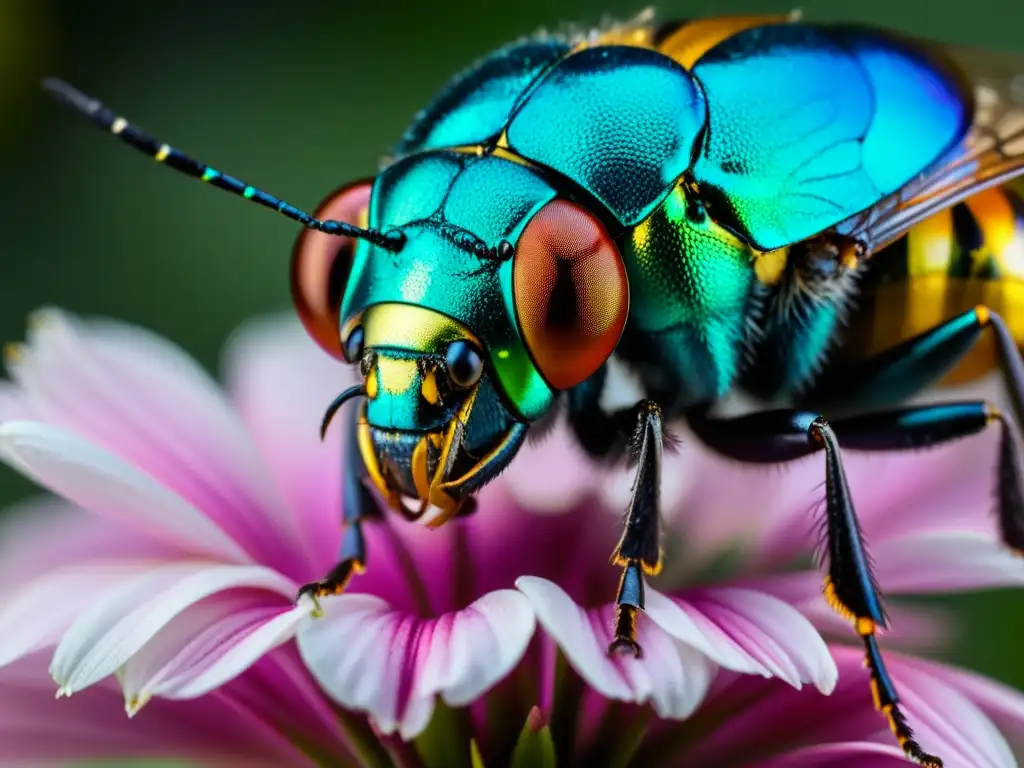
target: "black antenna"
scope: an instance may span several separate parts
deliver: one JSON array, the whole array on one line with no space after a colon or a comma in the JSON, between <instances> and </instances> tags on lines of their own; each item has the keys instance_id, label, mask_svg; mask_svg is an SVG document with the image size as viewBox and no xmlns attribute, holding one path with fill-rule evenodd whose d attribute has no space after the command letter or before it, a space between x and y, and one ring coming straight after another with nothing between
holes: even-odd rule
<instances>
[{"instance_id":1,"label":"black antenna","mask_svg":"<svg viewBox=\"0 0 1024 768\"><path fill-rule=\"evenodd\" d=\"M359 384L351 387L344 391L331 403L323 417L320 429L320 436L322 441L325 437L328 429L333 418L344 404L350 400L357 397L367 397L367 392L364 384Z\"/></svg>"},{"instance_id":2,"label":"black antenna","mask_svg":"<svg viewBox=\"0 0 1024 768\"><path fill-rule=\"evenodd\" d=\"M286 202L264 192L235 177L221 172L188 156L130 124L125 118L118 116L101 102L83 93L61 79L51 77L43 80L42 87L58 101L66 105L131 146L174 169L272 209L300 223L308 228L330 234L363 239L391 251L399 251L404 244L405 236L398 230L386 232L362 228L337 220L320 220Z\"/></svg>"}]
</instances>

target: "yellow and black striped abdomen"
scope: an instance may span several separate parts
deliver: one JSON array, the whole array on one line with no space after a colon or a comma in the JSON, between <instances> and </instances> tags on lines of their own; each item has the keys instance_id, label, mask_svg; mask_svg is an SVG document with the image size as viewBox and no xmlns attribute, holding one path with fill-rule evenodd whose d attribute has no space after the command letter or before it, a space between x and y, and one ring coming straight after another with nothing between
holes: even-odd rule
<instances>
[{"instance_id":1,"label":"yellow and black striped abdomen","mask_svg":"<svg viewBox=\"0 0 1024 768\"><path fill-rule=\"evenodd\" d=\"M1024 346L1024 200L1020 189L1009 186L985 191L916 225L905 237L871 257L862 285L858 307L852 318L843 356L862 357L889 347L925 331L977 305L985 305L1001 315L1019 346ZM962 383L985 375L995 367L995 352L992 340L985 336L943 383Z\"/></svg>"}]
</instances>

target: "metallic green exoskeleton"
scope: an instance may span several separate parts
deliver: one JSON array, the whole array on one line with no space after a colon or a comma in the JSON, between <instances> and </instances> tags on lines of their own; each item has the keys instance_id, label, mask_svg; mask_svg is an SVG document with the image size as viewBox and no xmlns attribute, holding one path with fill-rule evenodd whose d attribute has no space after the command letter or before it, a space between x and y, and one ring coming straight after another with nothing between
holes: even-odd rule
<instances>
[{"instance_id":1,"label":"metallic green exoskeleton","mask_svg":"<svg viewBox=\"0 0 1024 768\"><path fill-rule=\"evenodd\" d=\"M292 285L299 313L312 337L328 352L359 367L362 381L330 405L324 424L349 400L362 401L349 411L343 507L344 533L338 567L302 591L315 597L338 593L367 563L361 520L378 512L370 486L398 513L436 525L473 511L473 495L513 460L528 431L551 417L560 398L582 447L597 460L613 460L628 449L637 460L636 480L614 562L623 569L609 648L639 653L635 622L644 605L644 577L661 569L658 504L664 420L684 419L707 446L743 462L780 462L820 451L825 459L828 569L824 594L864 640L877 705L907 754L927 766L942 765L913 740L874 637L886 621L844 475L840 446L885 451L934 444L988 428L1000 429L999 520L1006 544L1024 550L1024 494L1017 462L1016 433L1024 411L1024 369L1016 345L1024 339L1024 211L1008 184L1024 173L1024 105L1014 101L1011 79L1024 71L1017 58L992 58L861 26L808 24L792 16L729 17L657 24L648 16L578 37L539 36L501 48L460 74L414 120L377 176L333 193L313 216L165 145L59 80L46 83L55 96L156 160L281 212L305 225L293 257ZM1017 424L983 401L907 408L902 401L958 365L979 338L996 340L985 359L971 358L974 372L997 366L1006 375ZM637 373L645 398L624 411L607 413L601 403L612 355ZM715 404L739 388L778 404L737 419L717 416ZM906 323L875 323L895 310ZM870 312L857 312L859 284ZM920 320L945 298L932 322Z\"/></svg>"}]
</instances>

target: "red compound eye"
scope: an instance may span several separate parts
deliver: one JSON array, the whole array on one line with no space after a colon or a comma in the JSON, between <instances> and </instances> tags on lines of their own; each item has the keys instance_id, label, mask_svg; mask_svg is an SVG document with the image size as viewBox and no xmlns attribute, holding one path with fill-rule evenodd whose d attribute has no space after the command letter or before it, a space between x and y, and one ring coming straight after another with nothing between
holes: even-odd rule
<instances>
[{"instance_id":1,"label":"red compound eye","mask_svg":"<svg viewBox=\"0 0 1024 768\"><path fill-rule=\"evenodd\" d=\"M551 386L559 391L569 389L592 375L611 355L623 330L628 313L629 299L628 281L620 254L603 225L590 212L572 203L556 200L545 206L526 226L517 245L513 263L513 295L521 332L527 347L540 372Z\"/></svg>"},{"instance_id":2,"label":"red compound eye","mask_svg":"<svg viewBox=\"0 0 1024 768\"><path fill-rule=\"evenodd\" d=\"M339 359L345 360L339 329L339 313L347 279L351 269L356 241L352 238L327 234L305 229L300 235L293 250L291 269L291 285L293 300L300 319L309 335L329 354ZM339 220L351 224L364 226L372 188L370 182L359 182L336 191L324 201L314 214L315 218Z\"/></svg>"}]
</instances>

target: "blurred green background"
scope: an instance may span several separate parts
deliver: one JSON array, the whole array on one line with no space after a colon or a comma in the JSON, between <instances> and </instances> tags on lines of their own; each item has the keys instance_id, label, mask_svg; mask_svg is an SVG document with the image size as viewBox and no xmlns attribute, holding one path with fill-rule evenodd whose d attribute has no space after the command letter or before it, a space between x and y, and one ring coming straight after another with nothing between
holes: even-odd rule
<instances>
[{"instance_id":1,"label":"blurred green background","mask_svg":"<svg viewBox=\"0 0 1024 768\"><path fill-rule=\"evenodd\" d=\"M4 339L21 339L27 312L49 303L80 313L109 315L140 323L173 339L215 369L219 347L234 327L251 314L288 307L287 270L296 225L266 211L159 167L43 99L37 80L47 73L64 76L161 138L308 210L343 181L370 174L417 109L458 69L505 41L563 21L595 23L606 13L629 18L644 4L619 0L526 0L489 4L464 0L345 2L238 2L90 3L50 0L0 0L0 333ZM868 21L943 40L1024 51L1024 8L1018 0L925 3L915 0L814 1L802 4L808 18ZM1024 602L1018 593L971 596L952 603L969 621L955 654L958 661L1024 687ZM692 0L658 5L662 17L790 10L763 0ZM31 488L6 470L0 476L0 504L26 495Z\"/></svg>"}]
</instances>

